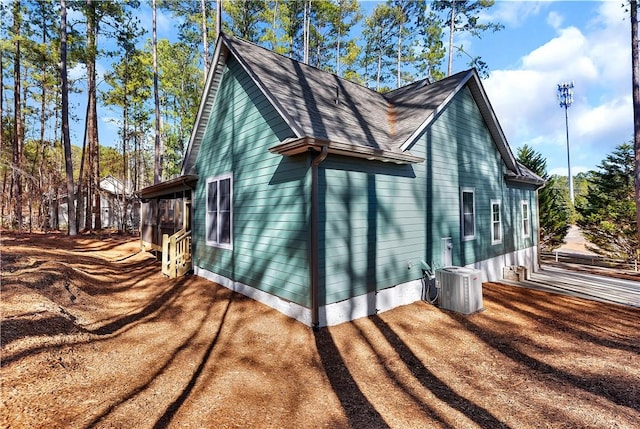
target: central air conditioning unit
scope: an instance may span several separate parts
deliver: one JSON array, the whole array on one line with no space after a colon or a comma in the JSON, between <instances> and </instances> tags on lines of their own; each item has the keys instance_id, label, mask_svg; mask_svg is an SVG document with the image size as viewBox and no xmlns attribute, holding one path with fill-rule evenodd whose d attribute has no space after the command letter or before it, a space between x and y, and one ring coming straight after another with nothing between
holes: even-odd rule
<instances>
[{"instance_id":1,"label":"central air conditioning unit","mask_svg":"<svg viewBox=\"0 0 640 429\"><path fill-rule=\"evenodd\" d=\"M483 309L482 288L481 274L480 270L463 267L446 267L437 271L437 282L440 288L439 301L439 305L441 308L465 314L470 314L479 311Z\"/></svg>"}]
</instances>

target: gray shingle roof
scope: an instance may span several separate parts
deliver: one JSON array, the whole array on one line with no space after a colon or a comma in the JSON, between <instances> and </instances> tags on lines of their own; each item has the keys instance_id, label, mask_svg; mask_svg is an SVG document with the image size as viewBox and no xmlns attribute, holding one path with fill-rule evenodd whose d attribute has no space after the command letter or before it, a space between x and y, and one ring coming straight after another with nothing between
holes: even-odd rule
<instances>
[{"instance_id":1,"label":"gray shingle roof","mask_svg":"<svg viewBox=\"0 0 640 429\"><path fill-rule=\"evenodd\" d=\"M400 148L405 141L454 90L466 73L461 73L433 84L427 84L425 80L386 94L382 94L329 73L275 53L254 44L229 36L223 36L231 48L254 76L280 105L288 117L304 136L335 142L347 143L394 152L402 152Z\"/></svg>"},{"instance_id":2,"label":"gray shingle roof","mask_svg":"<svg viewBox=\"0 0 640 429\"><path fill-rule=\"evenodd\" d=\"M214 101L220 74L229 54L236 58L291 128L295 135L269 150L288 155L326 144L332 152L372 159L399 162L422 162L422 158L414 157L408 150L413 142L462 87L468 85L486 122L495 143L512 177L524 176L509 147L477 74L473 69L461 72L434 83L422 80L390 92L382 94L341 78L335 75L275 53L252 43L221 33L216 49L216 62L212 68L183 166L183 175L192 172L206 124L208 113Z\"/></svg>"}]
</instances>

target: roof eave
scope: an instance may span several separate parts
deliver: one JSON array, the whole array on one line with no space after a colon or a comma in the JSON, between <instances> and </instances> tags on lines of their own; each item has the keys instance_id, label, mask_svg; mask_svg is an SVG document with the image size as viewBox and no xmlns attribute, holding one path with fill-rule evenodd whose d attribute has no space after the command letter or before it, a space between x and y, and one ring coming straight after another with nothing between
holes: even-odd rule
<instances>
[{"instance_id":1,"label":"roof eave","mask_svg":"<svg viewBox=\"0 0 640 429\"><path fill-rule=\"evenodd\" d=\"M546 182L544 179L525 176L512 174L505 174L504 177L507 182L523 184L532 185L536 187L536 188L540 188L544 186Z\"/></svg>"},{"instance_id":2,"label":"roof eave","mask_svg":"<svg viewBox=\"0 0 640 429\"><path fill-rule=\"evenodd\" d=\"M406 153L402 153L353 145L347 143L327 141L318 139L311 137L304 137L300 138L288 139L277 145L268 149L272 153L279 154L285 156L292 156L303 153L310 151L308 150L320 151L323 147L327 147L328 153L356 158L386 162L392 162L398 164L412 164L424 162L424 158L419 157Z\"/></svg>"},{"instance_id":3,"label":"roof eave","mask_svg":"<svg viewBox=\"0 0 640 429\"><path fill-rule=\"evenodd\" d=\"M149 186L134 193L143 199L152 198L186 190L194 189L192 185L198 180L198 175L182 175L175 178Z\"/></svg>"}]
</instances>

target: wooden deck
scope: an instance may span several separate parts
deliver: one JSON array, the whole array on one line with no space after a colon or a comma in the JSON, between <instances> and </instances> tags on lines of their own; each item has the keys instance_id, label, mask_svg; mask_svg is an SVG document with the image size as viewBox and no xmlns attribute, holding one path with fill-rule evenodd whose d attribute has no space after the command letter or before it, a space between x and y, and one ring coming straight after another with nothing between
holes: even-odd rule
<instances>
[{"instance_id":1,"label":"wooden deck","mask_svg":"<svg viewBox=\"0 0 640 429\"><path fill-rule=\"evenodd\" d=\"M627 280L575 271L554 266L546 265L539 272L532 273L529 280L517 282L504 280L503 283L572 296L603 302L619 304L640 308L640 281Z\"/></svg>"}]
</instances>

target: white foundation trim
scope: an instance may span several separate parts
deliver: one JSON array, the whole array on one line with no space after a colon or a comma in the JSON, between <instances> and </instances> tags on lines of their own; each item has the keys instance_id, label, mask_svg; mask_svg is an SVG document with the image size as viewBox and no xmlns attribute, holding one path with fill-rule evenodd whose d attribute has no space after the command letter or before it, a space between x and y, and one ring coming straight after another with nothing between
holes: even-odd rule
<instances>
[{"instance_id":1,"label":"white foundation trim","mask_svg":"<svg viewBox=\"0 0 640 429\"><path fill-rule=\"evenodd\" d=\"M311 313L310 309L295 303L283 299L258 289L230 279L194 265L194 274L232 290L266 305L306 325L311 326Z\"/></svg>"},{"instance_id":2,"label":"white foundation trim","mask_svg":"<svg viewBox=\"0 0 640 429\"><path fill-rule=\"evenodd\" d=\"M381 290L350 298L342 301L321 306L319 310L319 327L331 326L390 310L396 307L413 303L422 299L423 289L422 279L417 279ZM202 277L264 304L308 326L312 325L310 309L242 283L233 281L225 277L202 268L194 266L194 274ZM482 282L502 280L503 272L503 267L511 265L520 265L528 267L532 272L538 271L537 247L531 247L475 263L466 266L482 270Z\"/></svg>"},{"instance_id":3,"label":"white foundation trim","mask_svg":"<svg viewBox=\"0 0 640 429\"><path fill-rule=\"evenodd\" d=\"M499 281L503 279L503 267L508 266L526 266L531 272L535 272L539 271L538 256L538 250L536 246L528 247L517 251L467 265L467 267L481 270L482 274L482 282L486 282Z\"/></svg>"},{"instance_id":4,"label":"white foundation trim","mask_svg":"<svg viewBox=\"0 0 640 429\"><path fill-rule=\"evenodd\" d=\"M331 326L386 311L402 305L408 304L420 300L422 296L422 281L418 279L375 292L370 293L320 307L319 312L320 318L319 327ZM283 299L258 289L239 282L235 282L225 277L194 265L195 274L264 304L306 325L311 327L311 309Z\"/></svg>"}]
</instances>

